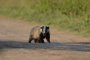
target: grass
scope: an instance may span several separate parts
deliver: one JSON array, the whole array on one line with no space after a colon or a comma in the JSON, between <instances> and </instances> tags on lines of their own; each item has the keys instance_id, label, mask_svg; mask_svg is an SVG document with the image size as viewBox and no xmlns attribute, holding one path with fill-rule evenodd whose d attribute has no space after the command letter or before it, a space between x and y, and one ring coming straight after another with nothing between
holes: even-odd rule
<instances>
[{"instance_id":1,"label":"grass","mask_svg":"<svg viewBox=\"0 0 90 60\"><path fill-rule=\"evenodd\" d=\"M43 24L48 25L59 28L59 29L68 30L73 32L77 32L79 34L86 36L90 36L90 0L0 0L0 16L6 16L16 18L29 20L31 23L31 21L35 21L35 22Z\"/></svg>"}]
</instances>

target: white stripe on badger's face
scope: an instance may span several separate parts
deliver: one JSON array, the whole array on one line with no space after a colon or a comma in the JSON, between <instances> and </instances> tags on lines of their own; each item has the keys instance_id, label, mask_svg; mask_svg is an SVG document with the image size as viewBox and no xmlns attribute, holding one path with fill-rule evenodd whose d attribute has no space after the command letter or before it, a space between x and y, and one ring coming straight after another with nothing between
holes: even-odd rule
<instances>
[{"instance_id":1,"label":"white stripe on badger's face","mask_svg":"<svg viewBox=\"0 0 90 60\"><path fill-rule=\"evenodd\" d=\"M45 37L46 33L46 26L43 26L42 31L42 33Z\"/></svg>"},{"instance_id":2,"label":"white stripe on badger's face","mask_svg":"<svg viewBox=\"0 0 90 60\"><path fill-rule=\"evenodd\" d=\"M46 32L46 26L44 26L43 29L43 34L47 33Z\"/></svg>"}]
</instances>

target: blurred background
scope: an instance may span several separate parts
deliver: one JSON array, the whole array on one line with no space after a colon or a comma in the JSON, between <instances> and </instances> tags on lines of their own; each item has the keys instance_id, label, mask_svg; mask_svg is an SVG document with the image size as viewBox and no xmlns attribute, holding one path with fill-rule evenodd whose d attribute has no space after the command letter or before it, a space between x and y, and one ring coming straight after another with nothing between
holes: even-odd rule
<instances>
[{"instance_id":1,"label":"blurred background","mask_svg":"<svg viewBox=\"0 0 90 60\"><path fill-rule=\"evenodd\" d=\"M13 18L22 19L22 20L24 19L30 22L34 22L47 25L54 27L57 27L57 29L64 30L66 31L67 30L71 32L74 32L84 36L90 36L90 0L0 0L0 16L10 17Z\"/></svg>"}]
</instances>

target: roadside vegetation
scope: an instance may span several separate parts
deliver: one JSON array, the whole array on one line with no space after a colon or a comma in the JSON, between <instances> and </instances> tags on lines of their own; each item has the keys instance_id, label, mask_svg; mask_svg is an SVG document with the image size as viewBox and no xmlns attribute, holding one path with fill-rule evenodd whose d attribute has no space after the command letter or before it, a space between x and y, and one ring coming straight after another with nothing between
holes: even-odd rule
<instances>
[{"instance_id":1,"label":"roadside vegetation","mask_svg":"<svg viewBox=\"0 0 90 60\"><path fill-rule=\"evenodd\" d=\"M32 21L43 24L53 26L58 28L59 29L66 30L78 33L79 34L86 36L90 36L90 0L0 0L0 16L6 16L16 18L29 20L30 22Z\"/></svg>"}]
</instances>

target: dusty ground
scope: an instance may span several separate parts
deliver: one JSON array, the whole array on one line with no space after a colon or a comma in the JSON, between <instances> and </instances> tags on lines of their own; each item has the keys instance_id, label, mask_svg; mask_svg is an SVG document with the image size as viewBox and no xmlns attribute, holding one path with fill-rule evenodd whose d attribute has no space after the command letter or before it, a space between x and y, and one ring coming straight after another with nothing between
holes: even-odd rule
<instances>
[{"instance_id":1,"label":"dusty ground","mask_svg":"<svg viewBox=\"0 0 90 60\"><path fill-rule=\"evenodd\" d=\"M31 23L31 24L27 22L18 20L8 19L4 18L0 18L0 60L90 60L90 38L85 38L71 34L70 34L67 32L63 32L56 30L54 29L56 28L51 28L51 42L49 45L47 42L44 44L33 44L35 43L29 44L28 41L30 29L34 26L35 26L35 25Z\"/></svg>"}]
</instances>

